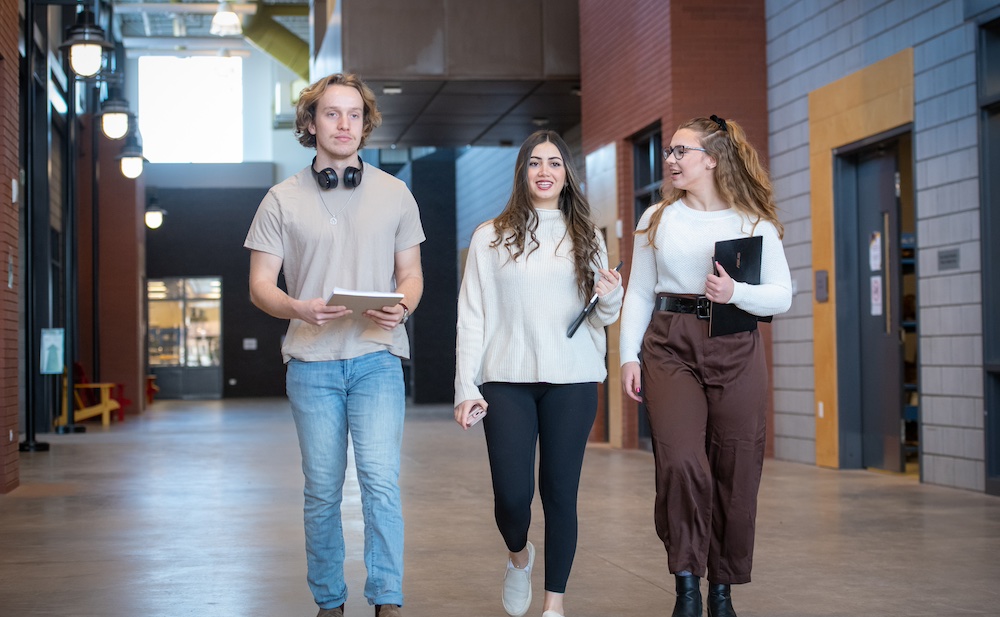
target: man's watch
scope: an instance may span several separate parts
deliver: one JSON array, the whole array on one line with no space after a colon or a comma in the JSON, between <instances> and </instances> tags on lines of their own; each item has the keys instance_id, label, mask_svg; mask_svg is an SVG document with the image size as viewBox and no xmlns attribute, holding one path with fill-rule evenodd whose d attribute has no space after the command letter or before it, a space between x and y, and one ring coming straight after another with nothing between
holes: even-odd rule
<instances>
[{"instance_id":1,"label":"man's watch","mask_svg":"<svg viewBox=\"0 0 1000 617\"><path fill-rule=\"evenodd\" d=\"M403 316L400 322L401 325L406 324L410 316L410 312L408 308L403 302L398 303L403 307Z\"/></svg>"}]
</instances>

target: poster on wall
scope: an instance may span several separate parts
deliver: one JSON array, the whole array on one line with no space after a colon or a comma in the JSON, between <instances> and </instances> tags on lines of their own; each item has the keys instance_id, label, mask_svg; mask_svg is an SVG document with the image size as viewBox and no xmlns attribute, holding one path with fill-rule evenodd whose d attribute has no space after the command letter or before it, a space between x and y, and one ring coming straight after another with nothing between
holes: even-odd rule
<instances>
[{"instance_id":1,"label":"poster on wall","mask_svg":"<svg viewBox=\"0 0 1000 617\"><path fill-rule=\"evenodd\" d=\"M870 278L870 296L871 300L870 307L870 314L873 316L880 316L883 314L882 285L882 277L877 275Z\"/></svg>"},{"instance_id":2,"label":"poster on wall","mask_svg":"<svg viewBox=\"0 0 1000 617\"><path fill-rule=\"evenodd\" d=\"M62 374L64 369L64 328L43 328L41 331L41 359L40 374Z\"/></svg>"},{"instance_id":3,"label":"poster on wall","mask_svg":"<svg viewBox=\"0 0 1000 617\"><path fill-rule=\"evenodd\" d=\"M881 270L882 264L882 245L881 232L876 231L871 233L869 241L869 259L870 271L877 272Z\"/></svg>"}]
</instances>

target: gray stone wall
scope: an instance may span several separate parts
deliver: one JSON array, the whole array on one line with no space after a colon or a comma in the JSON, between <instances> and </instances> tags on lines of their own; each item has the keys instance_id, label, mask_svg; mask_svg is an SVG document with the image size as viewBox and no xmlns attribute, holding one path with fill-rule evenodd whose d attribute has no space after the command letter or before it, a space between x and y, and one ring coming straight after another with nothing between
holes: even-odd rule
<instances>
[{"instance_id":1,"label":"gray stone wall","mask_svg":"<svg viewBox=\"0 0 1000 617\"><path fill-rule=\"evenodd\" d=\"M919 281L921 444L921 476L927 482L977 490L984 488L983 377L979 211L980 207L975 43L977 25L968 19L969 3L958 0L767 0L768 38L767 44L771 169L782 218L786 227L785 246L797 291L790 313L775 322L775 451L777 458L813 463L815 458L814 383L812 336L812 286L808 109L808 93L910 47L914 49L915 121L913 130ZM960 269L939 273L937 254L945 249L959 249ZM977 2L977 14L1000 2Z\"/></svg>"}]
</instances>

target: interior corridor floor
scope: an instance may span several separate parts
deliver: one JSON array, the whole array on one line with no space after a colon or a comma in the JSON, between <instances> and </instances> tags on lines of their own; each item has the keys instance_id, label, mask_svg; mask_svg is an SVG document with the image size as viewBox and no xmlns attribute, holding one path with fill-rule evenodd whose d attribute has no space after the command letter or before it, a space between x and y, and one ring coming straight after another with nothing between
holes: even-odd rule
<instances>
[{"instance_id":1,"label":"interior corridor floor","mask_svg":"<svg viewBox=\"0 0 1000 617\"><path fill-rule=\"evenodd\" d=\"M313 617L317 612L305 581L301 475L295 431L286 400L270 399L203 402L157 401L147 412L105 429L89 422L86 434L37 436L52 447L48 453L21 453L21 486L0 499L0 616L145 617ZM1000 615L1000 499L983 494L920 484L912 477L857 471L838 471L768 460L761 489L753 584L734 587L734 603L740 617L920 617ZM401 478L406 526L405 617L504 617L499 595L506 551L493 521L490 480L481 425L465 433L451 419L450 406L409 406ZM566 595L567 617L669 616L674 601L673 582L652 523L653 463L649 452L614 450L597 444L587 450L581 490L579 547ZM347 539L348 617L374 615L363 596L362 526L357 486L352 476L345 489L344 526ZM539 550L530 617L541 615L543 542L541 506L536 495L531 539Z\"/></svg>"}]
</instances>

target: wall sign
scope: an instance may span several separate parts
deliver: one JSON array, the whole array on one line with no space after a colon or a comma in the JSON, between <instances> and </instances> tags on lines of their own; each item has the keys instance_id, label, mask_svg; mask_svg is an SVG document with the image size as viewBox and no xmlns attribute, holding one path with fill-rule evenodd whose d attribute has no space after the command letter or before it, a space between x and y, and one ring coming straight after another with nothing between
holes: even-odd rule
<instances>
[{"instance_id":1,"label":"wall sign","mask_svg":"<svg viewBox=\"0 0 1000 617\"><path fill-rule=\"evenodd\" d=\"M62 374L64 369L64 342L65 340L63 328L43 328L41 331L41 347L40 374Z\"/></svg>"},{"instance_id":2,"label":"wall sign","mask_svg":"<svg viewBox=\"0 0 1000 617\"><path fill-rule=\"evenodd\" d=\"M877 232L872 232L869 241L869 260L870 270L873 272L879 272L882 268L882 245L881 232L875 231Z\"/></svg>"},{"instance_id":3,"label":"wall sign","mask_svg":"<svg viewBox=\"0 0 1000 617\"><path fill-rule=\"evenodd\" d=\"M873 316L880 316L883 314L882 285L882 277L878 275L870 277L870 296L871 300L870 305L870 314Z\"/></svg>"},{"instance_id":4,"label":"wall sign","mask_svg":"<svg viewBox=\"0 0 1000 617\"><path fill-rule=\"evenodd\" d=\"M958 248L940 249L937 254L938 258L938 270L941 271L956 270L960 269L960 252Z\"/></svg>"}]
</instances>

